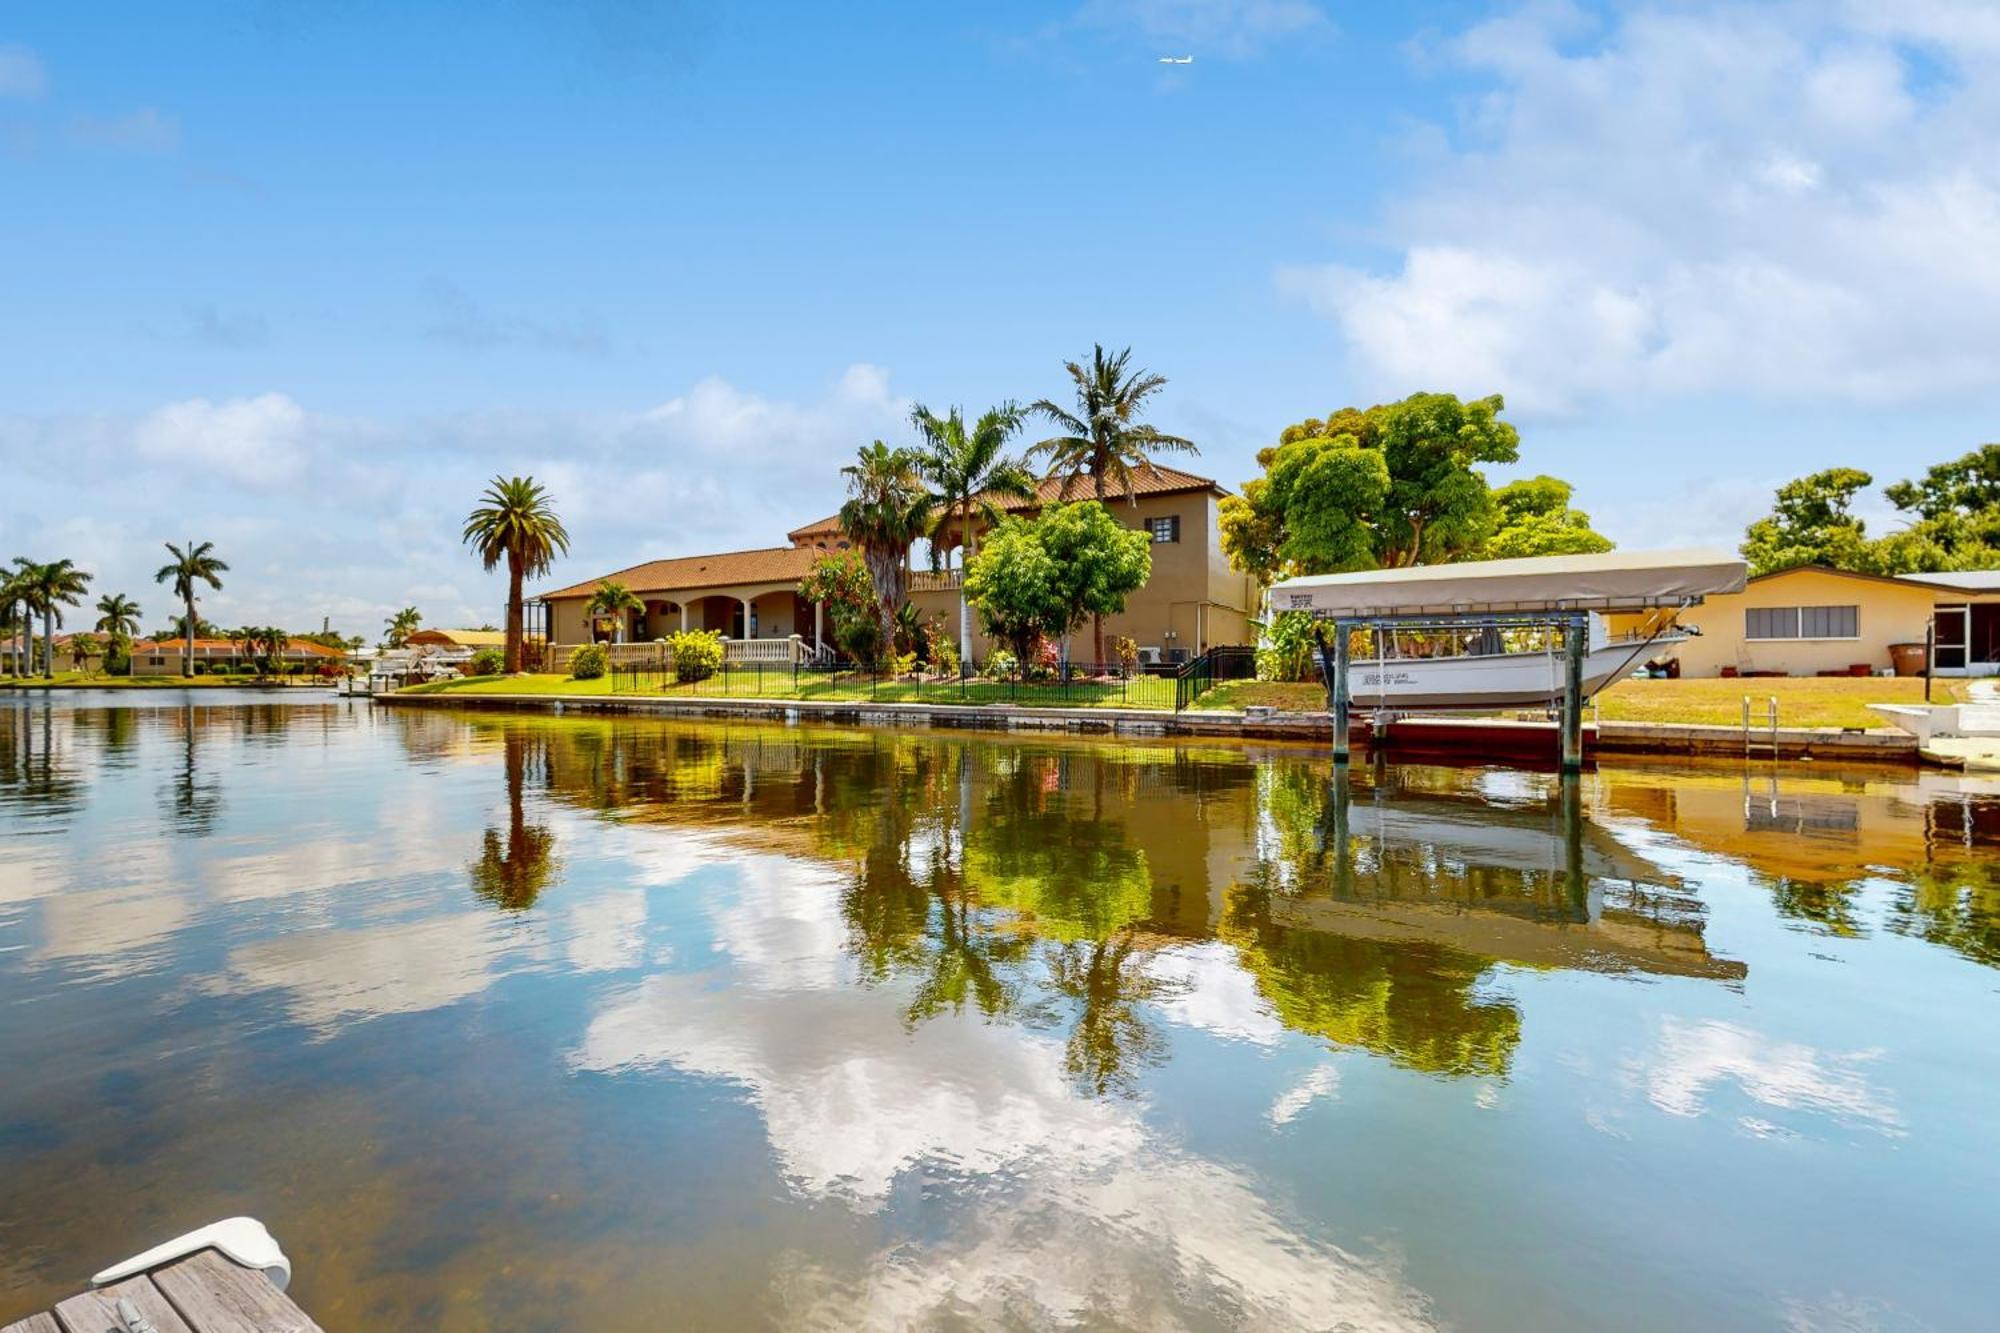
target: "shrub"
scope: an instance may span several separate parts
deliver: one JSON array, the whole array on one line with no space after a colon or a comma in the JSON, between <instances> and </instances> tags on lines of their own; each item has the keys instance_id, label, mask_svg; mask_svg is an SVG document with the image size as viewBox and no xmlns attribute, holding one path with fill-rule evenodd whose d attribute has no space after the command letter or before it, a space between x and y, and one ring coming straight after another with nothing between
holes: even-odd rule
<instances>
[{"instance_id":1,"label":"shrub","mask_svg":"<svg viewBox=\"0 0 2000 1333\"><path fill-rule=\"evenodd\" d=\"M570 655L568 665L571 678L578 680L592 680L604 677L609 669L609 654L603 646L598 644L586 644L578 647Z\"/></svg>"},{"instance_id":2,"label":"shrub","mask_svg":"<svg viewBox=\"0 0 2000 1333\"><path fill-rule=\"evenodd\" d=\"M208 674L209 668L209 663L198 660L191 663L191 670L193 675L198 676Z\"/></svg>"},{"instance_id":3,"label":"shrub","mask_svg":"<svg viewBox=\"0 0 2000 1333\"><path fill-rule=\"evenodd\" d=\"M1269 681L1302 681L1315 679L1317 671L1314 650L1317 644L1316 624L1308 612L1285 612L1277 615L1264 627L1256 657L1258 679Z\"/></svg>"},{"instance_id":4,"label":"shrub","mask_svg":"<svg viewBox=\"0 0 2000 1333\"><path fill-rule=\"evenodd\" d=\"M1125 674L1130 675L1136 671L1139 660L1139 647L1134 639L1128 636L1119 636L1113 641L1114 652Z\"/></svg>"},{"instance_id":5,"label":"shrub","mask_svg":"<svg viewBox=\"0 0 2000 1333\"><path fill-rule=\"evenodd\" d=\"M691 683L710 678L722 668L724 657L723 637L719 631L691 630L673 634L668 641L677 680L682 683Z\"/></svg>"},{"instance_id":6,"label":"shrub","mask_svg":"<svg viewBox=\"0 0 2000 1333\"><path fill-rule=\"evenodd\" d=\"M893 656L890 663L892 676L899 677L907 676L915 672L918 660L916 652L909 652Z\"/></svg>"},{"instance_id":7,"label":"shrub","mask_svg":"<svg viewBox=\"0 0 2000 1333\"><path fill-rule=\"evenodd\" d=\"M503 650L491 647L480 650L473 655L468 664L468 673L475 676L492 676L500 673L504 667L505 657Z\"/></svg>"},{"instance_id":8,"label":"shrub","mask_svg":"<svg viewBox=\"0 0 2000 1333\"><path fill-rule=\"evenodd\" d=\"M931 662L934 669L938 674L946 676L958 676L961 668L961 658L956 643L948 638L935 637L931 645Z\"/></svg>"},{"instance_id":9,"label":"shrub","mask_svg":"<svg viewBox=\"0 0 2000 1333\"><path fill-rule=\"evenodd\" d=\"M990 652L982 669L984 675L997 678L1004 678L1013 672L1017 665L1017 659L1013 654L1001 648L995 648Z\"/></svg>"}]
</instances>

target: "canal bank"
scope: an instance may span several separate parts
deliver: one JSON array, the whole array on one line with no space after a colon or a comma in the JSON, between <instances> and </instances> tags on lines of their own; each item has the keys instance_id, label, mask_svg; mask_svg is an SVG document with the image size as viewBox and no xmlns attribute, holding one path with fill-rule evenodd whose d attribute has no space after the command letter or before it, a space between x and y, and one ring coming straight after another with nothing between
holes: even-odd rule
<instances>
[{"instance_id":1,"label":"canal bank","mask_svg":"<svg viewBox=\"0 0 2000 1333\"><path fill-rule=\"evenodd\" d=\"M992 731L1059 731L1085 734L1281 740L1330 745L1329 718L1316 712L1067 708L988 704L742 699L632 695L489 694L454 693L374 695L374 701L387 706L567 714L640 714L678 718L727 718ZM1801 727L1745 728L1715 725L1602 722L1584 726L1584 753L1801 760L1834 760L1917 765L1921 760L1916 739L1899 731ZM1555 762L1557 737L1553 723L1482 718L1423 717L1399 719L1377 736L1367 718L1356 719L1351 735L1356 749L1375 748L1402 757L1466 761L1496 760L1537 765Z\"/></svg>"}]
</instances>

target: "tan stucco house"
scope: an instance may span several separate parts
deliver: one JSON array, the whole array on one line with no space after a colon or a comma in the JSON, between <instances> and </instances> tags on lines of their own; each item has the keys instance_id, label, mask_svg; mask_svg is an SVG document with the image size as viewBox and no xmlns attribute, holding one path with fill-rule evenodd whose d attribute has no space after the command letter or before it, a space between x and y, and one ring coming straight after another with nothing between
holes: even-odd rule
<instances>
[{"instance_id":1,"label":"tan stucco house","mask_svg":"<svg viewBox=\"0 0 2000 1333\"><path fill-rule=\"evenodd\" d=\"M1742 593L1711 596L1683 618L1703 632L1673 650L1684 676L1766 673L1801 676L1858 670L1876 672L1892 667L1891 645L1924 644L1934 619L1937 627L1936 673L1943 675L2000 675L2000 571L1889 577L1808 565L1752 577Z\"/></svg>"},{"instance_id":2,"label":"tan stucco house","mask_svg":"<svg viewBox=\"0 0 2000 1333\"><path fill-rule=\"evenodd\" d=\"M796 635L807 648L830 645L832 629L822 609L798 595L799 584L820 554L846 547L836 518L830 516L790 531L785 546L661 559L608 573L537 595L540 617L559 660L571 645L615 636L627 643L646 643L685 628L711 629L735 641L784 640ZM1211 646L1251 643L1259 590L1252 579L1231 569L1221 547L1218 505L1227 492L1210 479L1163 466L1136 472L1129 492L1121 486L1106 502L1116 518L1152 536L1153 576L1130 600L1124 614L1105 618L1105 637L1130 636L1149 660L1172 661L1197 656ZM961 567L933 571L913 565L909 599L927 619L938 614L955 630ZM593 624L584 609L595 587L606 580L625 584L644 604L621 625ZM1003 502L1003 509L1029 515L1050 502L1089 498L1088 483L1045 480L1032 500ZM975 630L975 649L982 657L992 644ZM952 565L959 565L956 533L950 535Z\"/></svg>"},{"instance_id":3,"label":"tan stucco house","mask_svg":"<svg viewBox=\"0 0 2000 1333\"><path fill-rule=\"evenodd\" d=\"M182 638L138 640L131 645L131 674L135 676L178 676L183 673L187 644ZM204 673L224 668L234 671L248 670L254 663L254 657L245 646L228 639L196 638L193 647L193 659L198 671ZM346 660L345 652L314 642L294 638L278 657L285 668L291 670L337 665Z\"/></svg>"}]
</instances>

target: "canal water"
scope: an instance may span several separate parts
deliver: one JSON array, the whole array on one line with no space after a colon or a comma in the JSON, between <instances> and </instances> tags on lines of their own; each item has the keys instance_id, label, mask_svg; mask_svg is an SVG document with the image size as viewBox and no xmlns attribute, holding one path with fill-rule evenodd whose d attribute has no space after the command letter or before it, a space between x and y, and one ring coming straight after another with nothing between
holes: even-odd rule
<instances>
[{"instance_id":1,"label":"canal water","mask_svg":"<svg viewBox=\"0 0 2000 1333\"><path fill-rule=\"evenodd\" d=\"M1576 782L1501 770L1358 766L1344 784L1311 748L446 713L208 693L0 699L0 1323L69 1294L97 1267L223 1215L264 1219L295 1261L295 1294L330 1329L875 1327L1972 1329L1991 1326L2000 1211L2000 789L1942 775L1812 769L1605 767Z\"/></svg>"}]
</instances>

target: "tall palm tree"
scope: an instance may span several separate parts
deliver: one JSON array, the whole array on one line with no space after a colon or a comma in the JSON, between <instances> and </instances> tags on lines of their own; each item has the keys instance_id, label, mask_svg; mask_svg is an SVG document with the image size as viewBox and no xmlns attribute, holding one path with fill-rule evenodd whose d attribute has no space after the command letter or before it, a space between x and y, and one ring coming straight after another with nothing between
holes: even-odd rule
<instances>
[{"instance_id":1,"label":"tall palm tree","mask_svg":"<svg viewBox=\"0 0 2000 1333\"><path fill-rule=\"evenodd\" d=\"M388 645L393 648L403 648L411 635L419 629L422 623L422 615L416 607L410 606L400 610L391 617L385 619Z\"/></svg>"},{"instance_id":2,"label":"tall palm tree","mask_svg":"<svg viewBox=\"0 0 2000 1333\"><path fill-rule=\"evenodd\" d=\"M909 449L891 448L878 439L858 451L856 463L843 467L850 497L838 512L841 529L863 557L876 596L881 652L893 652L895 614L906 595L908 554L913 543L930 531L936 501L925 486L918 453Z\"/></svg>"},{"instance_id":3,"label":"tall palm tree","mask_svg":"<svg viewBox=\"0 0 2000 1333\"><path fill-rule=\"evenodd\" d=\"M156 572L155 583L170 583L176 595L181 598L185 608L184 631L184 676L193 676L194 644L200 624L196 609L196 585L202 582L219 591L222 585L219 575L229 570L229 566L214 555L212 543L189 540L183 548L169 542L163 543L174 559Z\"/></svg>"},{"instance_id":4,"label":"tall palm tree","mask_svg":"<svg viewBox=\"0 0 2000 1333\"><path fill-rule=\"evenodd\" d=\"M100 616L94 627L97 632L118 639L129 639L138 633L140 606L124 594L108 592L99 598L95 607Z\"/></svg>"},{"instance_id":5,"label":"tall palm tree","mask_svg":"<svg viewBox=\"0 0 2000 1333\"><path fill-rule=\"evenodd\" d=\"M628 612L643 610L643 602L624 584L608 580L599 582L586 604L586 613L593 618L605 618L613 621L613 643L623 643Z\"/></svg>"},{"instance_id":6,"label":"tall palm tree","mask_svg":"<svg viewBox=\"0 0 2000 1333\"><path fill-rule=\"evenodd\" d=\"M506 625L505 669L511 674L521 670L523 631L523 578L544 575L558 554L567 552L570 540L545 490L530 477L494 478L467 519L461 539L478 553L486 570L491 571L503 560L507 563L509 584Z\"/></svg>"},{"instance_id":7,"label":"tall palm tree","mask_svg":"<svg viewBox=\"0 0 2000 1333\"><path fill-rule=\"evenodd\" d=\"M21 569L27 562L21 559L13 570L0 570L0 630L7 633L6 659L9 669L16 676L26 675L25 663L26 649L23 634L30 622L26 606L25 589L20 577Z\"/></svg>"},{"instance_id":8,"label":"tall palm tree","mask_svg":"<svg viewBox=\"0 0 2000 1333\"><path fill-rule=\"evenodd\" d=\"M1062 433L1036 443L1029 453L1048 456L1050 473L1064 478L1063 497L1068 498L1071 482L1088 475L1094 498L1101 503L1107 496L1107 479L1115 481L1135 506L1137 502L1134 472L1157 474L1156 452L1195 452L1197 448L1190 440L1162 432L1138 419L1144 402L1167 384L1165 377L1142 370L1128 370L1131 348L1109 357L1101 344L1094 346L1091 364L1065 363L1076 393L1073 412L1046 398L1034 402L1029 410L1050 420ZM1094 659L1103 662L1102 616L1093 616Z\"/></svg>"},{"instance_id":9,"label":"tall palm tree","mask_svg":"<svg viewBox=\"0 0 2000 1333\"><path fill-rule=\"evenodd\" d=\"M939 565L941 539L948 539L954 531L963 548L962 569L978 552L978 525L996 525L1001 518L1000 500L1032 500L1036 482L1024 461L1004 454L1007 441L1020 430L1027 413L1011 401L986 412L968 429L959 407L940 419L921 404L914 406L911 421L925 441L919 466L937 494L939 513L930 535L933 569ZM961 584L959 595L959 634L961 663L972 663L970 610Z\"/></svg>"},{"instance_id":10,"label":"tall palm tree","mask_svg":"<svg viewBox=\"0 0 2000 1333\"><path fill-rule=\"evenodd\" d=\"M41 615L43 627L43 673L46 679L54 676L54 629L64 623L60 607L78 605L85 594L92 576L86 572L77 570L68 558L39 565L21 558L17 561L26 607Z\"/></svg>"}]
</instances>

